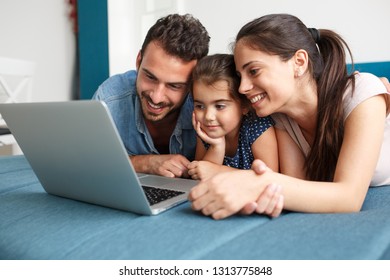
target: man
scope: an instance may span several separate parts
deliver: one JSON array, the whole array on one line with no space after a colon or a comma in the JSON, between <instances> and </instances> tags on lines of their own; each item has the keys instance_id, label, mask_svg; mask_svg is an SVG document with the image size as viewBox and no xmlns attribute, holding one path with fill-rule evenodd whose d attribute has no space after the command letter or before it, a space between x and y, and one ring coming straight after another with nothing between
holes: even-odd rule
<instances>
[{"instance_id":1,"label":"man","mask_svg":"<svg viewBox=\"0 0 390 280\"><path fill-rule=\"evenodd\" d=\"M106 80L98 89L93 98L105 101L114 120L136 172L156 174L169 177L187 177L187 165L194 157L196 141L196 135L192 125L192 117L193 105L191 97L188 93L191 73L198 60L207 55L209 48L209 42L210 38L204 26L196 19L190 15L183 15L173 14L159 19L149 30L136 60L136 70L132 70L122 74L113 76Z\"/></svg>"}]
</instances>

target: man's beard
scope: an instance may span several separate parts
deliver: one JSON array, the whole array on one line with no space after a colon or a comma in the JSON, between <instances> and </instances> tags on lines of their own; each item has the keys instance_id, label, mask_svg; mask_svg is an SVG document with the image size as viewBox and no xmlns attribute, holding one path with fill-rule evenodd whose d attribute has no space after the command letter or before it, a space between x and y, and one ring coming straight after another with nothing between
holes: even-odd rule
<instances>
[{"instance_id":1,"label":"man's beard","mask_svg":"<svg viewBox=\"0 0 390 280\"><path fill-rule=\"evenodd\" d=\"M141 101L143 114L146 119L150 121L156 122L161 120L175 111L177 110L173 110L172 112L172 108L174 107L172 103L162 102L161 102L157 104L153 103L153 102L149 96L144 93L141 93ZM161 112L157 113L153 112L153 108L157 110L161 109Z\"/></svg>"}]
</instances>

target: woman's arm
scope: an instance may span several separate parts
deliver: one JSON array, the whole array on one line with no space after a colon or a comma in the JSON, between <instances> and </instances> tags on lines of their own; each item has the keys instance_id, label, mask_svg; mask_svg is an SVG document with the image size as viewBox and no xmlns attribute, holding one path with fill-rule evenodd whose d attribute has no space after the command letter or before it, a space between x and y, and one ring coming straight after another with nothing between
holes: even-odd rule
<instances>
[{"instance_id":1,"label":"woman's arm","mask_svg":"<svg viewBox=\"0 0 390 280\"><path fill-rule=\"evenodd\" d=\"M378 160L383 138L386 113L386 106L383 94L369 98L354 109L348 117L345 123L344 137L336 168L333 182L316 182L300 180L278 174L279 179L278 183L283 186L283 194L285 198L284 204L286 209L298 211L311 212L348 212L359 211L363 203Z\"/></svg>"},{"instance_id":2,"label":"woman's arm","mask_svg":"<svg viewBox=\"0 0 390 280\"><path fill-rule=\"evenodd\" d=\"M346 121L345 126L344 138L335 172L334 182L316 182L303 180L268 170L263 175L257 175L252 171L238 171L219 174L193 188L189 196L193 209L202 211L206 215L210 215L216 219L224 218L241 210L245 205L254 201L262 194L267 185L274 183L282 186L282 194L284 198L284 207L289 210L307 212L348 212L360 210L368 189L378 159L383 137L386 112L384 96L375 96L363 102L353 110ZM280 155L281 159L286 155Z\"/></svg>"}]
</instances>

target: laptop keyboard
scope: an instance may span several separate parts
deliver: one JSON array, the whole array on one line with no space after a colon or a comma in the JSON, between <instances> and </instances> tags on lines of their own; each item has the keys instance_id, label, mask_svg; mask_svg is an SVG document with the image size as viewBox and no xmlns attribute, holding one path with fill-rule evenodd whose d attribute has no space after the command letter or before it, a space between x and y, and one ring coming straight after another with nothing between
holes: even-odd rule
<instances>
[{"instance_id":1,"label":"laptop keyboard","mask_svg":"<svg viewBox=\"0 0 390 280\"><path fill-rule=\"evenodd\" d=\"M144 190L146 196L148 200L150 205L152 205L156 204L160 202L179 195L184 193L185 192L170 190L153 187L142 186Z\"/></svg>"}]
</instances>

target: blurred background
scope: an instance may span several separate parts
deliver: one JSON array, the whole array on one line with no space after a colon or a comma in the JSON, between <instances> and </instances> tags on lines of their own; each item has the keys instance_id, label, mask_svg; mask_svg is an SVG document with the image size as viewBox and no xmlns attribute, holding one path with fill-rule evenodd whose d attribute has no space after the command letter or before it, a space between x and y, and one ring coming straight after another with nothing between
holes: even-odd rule
<instances>
[{"instance_id":1,"label":"blurred background","mask_svg":"<svg viewBox=\"0 0 390 280\"><path fill-rule=\"evenodd\" d=\"M388 31L390 24L390 0L363 0L347 1L333 0L323 1L299 0L164 0L0 0L0 57L8 57L32 61L36 64L33 87L32 101L58 101L82 98L86 99L92 96L98 85L109 76L135 68L135 59L147 30L158 18L170 13L190 13L201 20L211 36L210 54L218 52L230 52L229 45L242 25L253 19L269 13L288 13L298 16L309 27L332 29L341 34L351 47L356 62L390 62L390 38Z\"/></svg>"}]
</instances>

